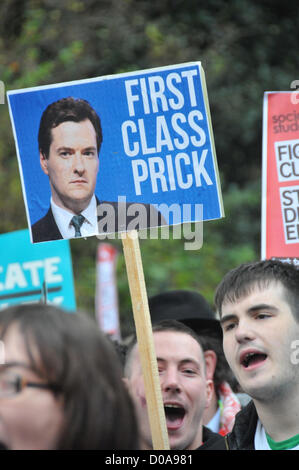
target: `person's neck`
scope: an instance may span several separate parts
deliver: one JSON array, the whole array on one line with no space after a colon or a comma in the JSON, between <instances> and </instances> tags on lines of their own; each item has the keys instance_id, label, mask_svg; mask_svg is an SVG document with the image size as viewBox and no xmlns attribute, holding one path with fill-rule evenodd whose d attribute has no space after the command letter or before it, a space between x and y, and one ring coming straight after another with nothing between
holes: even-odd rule
<instances>
[{"instance_id":1,"label":"person's neck","mask_svg":"<svg viewBox=\"0 0 299 470\"><path fill-rule=\"evenodd\" d=\"M267 433L274 441L278 442L289 439L299 433L299 395L298 390L295 390L293 394L291 393L286 397L279 399L272 399L266 402L253 399L260 420Z\"/></svg>"},{"instance_id":2,"label":"person's neck","mask_svg":"<svg viewBox=\"0 0 299 470\"><path fill-rule=\"evenodd\" d=\"M218 401L217 396L215 392L213 392L213 395L209 406L205 411L203 417L203 424L206 425L209 423L214 416L217 411L218 407Z\"/></svg>"}]
</instances>

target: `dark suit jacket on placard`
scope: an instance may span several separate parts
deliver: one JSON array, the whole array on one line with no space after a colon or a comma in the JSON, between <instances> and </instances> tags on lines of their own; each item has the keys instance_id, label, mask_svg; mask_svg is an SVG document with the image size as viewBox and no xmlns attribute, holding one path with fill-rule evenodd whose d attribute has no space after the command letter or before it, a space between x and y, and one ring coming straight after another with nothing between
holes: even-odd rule
<instances>
[{"instance_id":1,"label":"dark suit jacket on placard","mask_svg":"<svg viewBox=\"0 0 299 470\"><path fill-rule=\"evenodd\" d=\"M143 229L147 227L151 227L164 225L168 225L162 214L155 209L151 204L135 203L121 203L121 206L116 202L100 202L97 198L97 205L108 204L113 207L115 216L113 227L115 227L115 232L120 231L126 231L130 223L134 221L139 214L127 215L127 212L130 206L134 205L134 209L142 208L142 207L146 209L146 219L142 225L134 227L136 229ZM31 226L33 242L39 242L62 239L63 238L59 230L50 207L46 215ZM124 212L119 228L119 210L120 206ZM107 233L107 228L105 229L99 233ZM98 223L100 223L100 219L98 216ZM105 218L105 211L102 217Z\"/></svg>"},{"instance_id":2,"label":"dark suit jacket on placard","mask_svg":"<svg viewBox=\"0 0 299 470\"><path fill-rule=\"evenodd\" d=\"M45 216L32 225L31 229L32 233L33 242L39 242L53 240L61 239L63 238L59 230L53 215L51 208L50 208Z\"/></svg>"}]
</instances>

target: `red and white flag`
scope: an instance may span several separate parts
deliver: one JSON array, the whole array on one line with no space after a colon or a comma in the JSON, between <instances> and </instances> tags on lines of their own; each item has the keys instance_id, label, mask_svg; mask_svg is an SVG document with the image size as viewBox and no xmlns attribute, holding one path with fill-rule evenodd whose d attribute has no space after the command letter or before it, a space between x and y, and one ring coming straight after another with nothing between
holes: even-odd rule
<instances>
[{"instance_id":1,"label":"red and white flag","mask_svg":"<svg viewBox=\"0 0 299 470\"><path fill-rule=\"evenodd\" d=\"M116 270L117 250L112 245L105 243L100 243L97 250L96 289L96 303L95 310L98 323L101 330L115 339L120 339L120 330L118 304L118 300L116 276Z\"/></svg>"}]
</instances>

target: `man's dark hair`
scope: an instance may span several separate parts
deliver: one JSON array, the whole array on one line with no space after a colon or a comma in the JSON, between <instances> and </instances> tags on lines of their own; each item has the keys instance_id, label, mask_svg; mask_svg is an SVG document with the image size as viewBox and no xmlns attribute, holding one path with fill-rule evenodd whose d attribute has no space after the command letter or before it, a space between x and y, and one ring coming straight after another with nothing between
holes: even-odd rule
<instances>
[{"instance_id":1,"label":"man's dark hair","mask_svg":"<svg viewBox=\"0 0 299 470\"><path fill-rule=\"evenodd\" d=\"M235 302L250 293L254 288L265 289L273 282L280 282L286 291L285 299L291 307L295 319L299 322L299 270L293 264L276 260L265 260L251 263L243 264L227 273L216 289L215 298L215 304L220 316L223 303L228 302Z\"/></svg>"},{"instance_id":2,"label":"man's dark hair","mask_svg":"<svg viewBox=\"0 0 299 470\"><path fill-rule=\"evenodd\" d=\"M117 339L113 338L108 334L106 336L110 342L111 342L118 357L120 364L123 370L125 364L127 348L127 345L123 343Z\"/></svg>"},{"instance_id":3,"label":"man's dark hair","mask_svg":"<svg viewBox=\"0 0 299 470\"><path fill-rule=\"evenodd\" d=\"M169 319L167 320L163 320L155 324L152 329L153 332L170 331L178 332L187 334L197 341L201 349L203 349L199 337L194 330L190 328L186 325L181 322L174 320Z\"/></svg>"},{"instance_id":4,"label":"man's dark hair","mask_svg":"<svg viewBox=\"0 0 299 470\"><path fill-rule=\"evenodd\" d=\"M137 424L133 405L128 392L122 380L122 373L118 358L110 342L98 329L92 320L83 314L69 313L50 305L38 304L28 304L10 307L1 311L0 320L1 339L5 341L5 335L13 328L17 328L18 333L22 336L31 367L41 378L54 385L58 392L57 398L63 398L64 426L58 438L57 449L78 450L135 450L139 448Z\"/></svg>"},{"instance_id":5,"label":"man's dark hair","mask_svg":"<svg viewBox=\"0 0 299 470\"><path fill-rule=\"evenodd\" d=\"M38 136L39 151L43 154L44 157L48 159L50 146L52 141L52 135L51 130L66 121L81 122L87 119L91 121L95 130L97 143L97 151L99 153L103 138L102 137L102 131L100 119L96 112L86 100L82 99L76 99L72 97L67 97L52 103L45 109L41 118Z\"/></svg>"}]
</instances>

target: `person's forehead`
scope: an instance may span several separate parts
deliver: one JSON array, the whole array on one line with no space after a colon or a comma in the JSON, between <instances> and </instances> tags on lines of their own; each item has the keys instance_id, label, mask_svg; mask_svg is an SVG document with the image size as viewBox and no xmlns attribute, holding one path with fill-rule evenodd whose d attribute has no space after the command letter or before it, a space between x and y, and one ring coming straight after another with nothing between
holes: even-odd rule
<instances>
[{"instance_id":1,"label":"person's forehead","mask_svg":"<svg viewBox=\"0 0 299 470\"><path fill-rule=\"evenodd\" d=\"M153 339L155 352L158 359L167 361L171 358L178 361L183 361L187 359L193 359L200 363L204 363L204 358L203 351L199 343L190 335L184 332L171 331L168 330L164 331L153 331ZM141 365L138 342L136 343L131 352L131 359L132 371L141 370Z\"/></svg>"},{"instance_id":2,"label":"person's forehead","mask_svg":"<svg viewBox=\"0 0 299 470\"><path fill-rule=\"evenodd\" d=\"M68 138L66 137L75 138L78 132L83 132L90 135L90 136L95 137L96 133L95 129L91 121L88 118L78 122L70 120L64 121L57 126L52 128L51 129L52 138L55 139L63 137Z\"/></svg>"},{"instance_id":3,"label":"person's forehead","mask_svg":"<svg viewBox=\"0 0 299 470\"><path fill-rule=\"evenodd\" d=\"M222 307L222 318L226 313L230 313L233 311L238 311L242 309L246 310L256 305L269 305L278 306L282 304L287 302L286 297L286 291L283 285L278 281L271 281L265 284L260 284L256 283L249 287L248 291L243 295L232 300L228 299L224 299Z\"/></svg>"},{"instance_id":4,"label":"person's forehead","mask_svg":"<svg viewBox=\"0 0 299 470\"><path fill-rule=\"evenodd\" d=\"M199 343L190 335L188 333L176 331L158 331L153 334L156 355L157 357L166 359L170 357L175 357L178 361L187 358L193 357L197 360L201 360L203 356L202 350Z\"/></svg>"},{"instance_id":5,"label":"person's forehead","mask_svg":"<svg viewBox=\"0 0 299 470\"><path fill-rule=\"evenodd\" d=\"M5 334L2 340L4 344L5 354L5 363L12 362L24 362L29 363L29 359L28 354L26 350L24 339L17 324L12 324L8 329Z\"/></svg>"}]
</instances>

